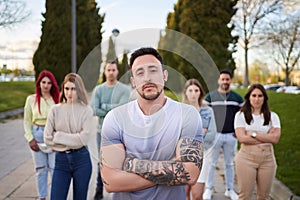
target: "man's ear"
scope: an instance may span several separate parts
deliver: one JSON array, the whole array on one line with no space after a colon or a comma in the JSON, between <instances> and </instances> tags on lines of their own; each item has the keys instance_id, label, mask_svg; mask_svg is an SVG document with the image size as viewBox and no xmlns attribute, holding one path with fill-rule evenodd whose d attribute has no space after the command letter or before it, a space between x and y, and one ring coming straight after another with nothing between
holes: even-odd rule
<instances>
[{"instance_id":1,"label":"man's ear","mask_svg":"<svg viewBox=\"0 0 300 200\"><path fill-rule=\"evenodd\" d=\"M168 72L169 71L165 70L163 72L163 76L165 83L168 79Z\"/></svg>"}]
</instances>

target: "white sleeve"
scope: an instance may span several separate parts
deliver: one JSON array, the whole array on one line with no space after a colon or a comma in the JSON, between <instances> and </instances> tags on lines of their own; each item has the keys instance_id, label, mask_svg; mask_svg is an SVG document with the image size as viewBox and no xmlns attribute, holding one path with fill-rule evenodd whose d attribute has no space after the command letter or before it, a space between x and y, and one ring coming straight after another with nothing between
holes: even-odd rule
<instances>
[{"instance_id":1,"label":"white sleeve","mask_svg":"<svg viewBox=\"0 0 300 200\"><path fill-rule=\"evenodd\" d=\"M109 112L108 113L104 119L101 132L101 146L106 146L116 144L122 144L122 140L120 135L121 133L121 131L117 122L116 123L115 115L116 115L114 111L113 110Z\"/></svg>"},{"instance_id":2,"label":"white sleeve","mask_svg":"<svg viewBox=\"0 0 300 200\"><path fill-rule=\"evenodd\" d=\"M244 115L244 113L240 111L238 111L235 116L234 122L234 126L235 130L237 128L244 128L246 127L246 123Z\"/></svg>"},{"instance_id":3,"label":"white sleeve","mask_svg":"<svg viewBox=\"0 0 300 200\"><path fill-rule=\"evenodd\" d=\"M280 121L280 120L277 114L273 112L271 112L271 126L277 128L281 128Z\"/></svg>"},{"instance_id":4,"label":"white sleeve","mask_svg":"<svg viewBox=\"0 0 300 200\"><path fill-rule=\"evenodd\" d=\"M184 108L183 121L183 125L181 134L181 138L190 138L195 139L199 141L203 141L203 134L202 121L199 112L193 107L191 106L187 106L189 107Z\"/></svg>"}]
</instances>

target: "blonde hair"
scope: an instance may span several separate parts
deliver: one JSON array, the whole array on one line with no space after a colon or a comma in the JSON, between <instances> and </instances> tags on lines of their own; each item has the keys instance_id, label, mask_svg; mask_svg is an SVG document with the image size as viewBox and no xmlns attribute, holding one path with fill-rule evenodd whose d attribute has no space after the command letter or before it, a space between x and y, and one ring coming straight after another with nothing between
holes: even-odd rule
<instances>
[{"instance_id":1,"label":"blonde hair","mask_svg":"<svg viewBox=\"0 0 300 200\"><path fill-rule=\"evenodd\" d=\"M83 103L86 105L88 105L88 101L87 94L84 84L81 77L77 74L73 73L70 73L66 75L62 84L61 85L61 93L59 98L59 102L62 103L67 101L66 97L65 96L64 90L64 86L67 82L71 82L75 84L75 86L78 98L78 101Z\"/></svg>"}]
</instances>

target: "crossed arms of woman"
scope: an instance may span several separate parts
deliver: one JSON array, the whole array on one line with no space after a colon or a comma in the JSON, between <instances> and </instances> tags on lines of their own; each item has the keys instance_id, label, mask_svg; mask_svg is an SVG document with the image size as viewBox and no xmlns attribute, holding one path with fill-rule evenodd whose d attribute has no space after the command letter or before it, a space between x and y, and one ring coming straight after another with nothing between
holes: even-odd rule
<instances>
[{"instance_id":1,"label":"crossed arms of woman","mask_svg":"<svg viewBox=\"0 0 300 200\"><path fill-rule=\"evenodd\" d=\"M143 160L126 156L125 148L123 144L115 144L101 147L101 173L105 189L109 192L125 192L136 191L151 187L155 185L167 185L171 186L176 185L191 185L195 184L199 175L202 166L203 152L203 143L197 140L185 138L186 139L180 139L177 145L176 151L176 155L172 160L161 161Z\"/></svg>"},{"instance_id":2,"label":"crossed arms of woman","mask_svg":"<svg viewBox=\"0 0 300 200\"><path fill-rule=\"evenodd\" d=\"M246 131L245 128L236 128L235 131L237 137L239 141L240 142L245 144L252 145L264 143L268 143L277 144L280 138L281 129L279 128L271 127L267 133L258 133L255 138L251 136L254 131Z\"/></svg>"}]
</instances>

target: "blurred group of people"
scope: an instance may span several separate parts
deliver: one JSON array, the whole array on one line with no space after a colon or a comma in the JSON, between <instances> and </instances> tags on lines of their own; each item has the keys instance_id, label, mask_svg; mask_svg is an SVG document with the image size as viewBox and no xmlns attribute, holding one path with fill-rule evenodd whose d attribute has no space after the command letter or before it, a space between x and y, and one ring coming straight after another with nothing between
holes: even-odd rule
<instances>
[{"instance_id":1,"label":"blurred group of people","mask_svg":"<svg viewBox=\"0 0 300 200\"><path fill-rule=\"evenodd\" d=\"M136 93L136 99L130 101L130 88L117 80L118 70L116 61L108 61L104 70L106 81L94 88L90 103L81 77L75 73L66 74L60 90L54 76L50 71L45 70L40 73L36 81L36 89L35 94L28 96L24 108L24 121L25 137L29 144L35 165L38 196L39 200L45 200L48 195L48 173L51 172L51 200L67 199L71 179L73 183L73 199L81 200L86 199L92 171L92 165L88 145L93 129L92 120L93 116L98 116L97 141L99 160L95 200L103 199L103 190L113 192L112 199L192 199L212 199L214 175L221 148L224 156L226 190L224 195L233 200L246 200L251 199L255 185L257 189L257 199L261 200L269 198L272 181L275 176L276 168L273 146L280 139L280 123L278 115L269 109L267 93L262 85L256 83L250 87L244 98L230 89L232 74L227 70L220 71L218 82L218 89L206 94L198 79L188 79L185 84L182 103L165 96L164 90L165 84L169 77L161 56L153 47L139 48L131 54L130 62L132 87ZM234 191L235 170L239 189L238 194ZM242 146L236 156L238 140Z\"/></svg>"}]
</instances>

